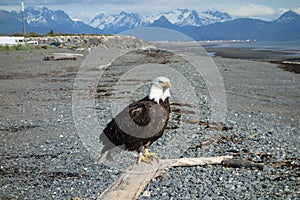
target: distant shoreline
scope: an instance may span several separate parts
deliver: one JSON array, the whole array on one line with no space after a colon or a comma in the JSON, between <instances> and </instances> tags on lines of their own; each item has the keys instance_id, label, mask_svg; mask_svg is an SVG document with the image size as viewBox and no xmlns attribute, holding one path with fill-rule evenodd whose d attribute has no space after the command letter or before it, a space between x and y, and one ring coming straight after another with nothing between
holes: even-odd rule
<instances>
[{"instance_id":1,"label":"distant shoreline","mask_svg":"<svg viewBox=\"0 0 300 200\"><path fill-rule=\"evenodd\" d=\"M254 61L267 62L275 64L280 68L298 74L300 73L300 50L298 50L296 46L290 46L284 42L282 42L283 46L264 46L264 44L271 44L272 42L265 43L260 42L246 43L239 42L241 43L233 42L229 43L219 42L210 43L202 42L165 42L159 43L149 42L155 46L163 46L161 47L172 46L183 51L189 51L201 53L204 53L212 57L220 57L233 59L250 60ZM295 41L298 45L299 41ZM274 43L278 44L281 42L276 42ZM291 43L292 41L287 42ZM203 51L204 52L198 52Z\"/></svg>"},{"instance_id":2,"label":"distant shoreline","mask_svg":"<svg viewBox=\"0 0 300 200\"><path fill-rule=\"evenodd\" d=\"M268 50L256 50L248 48L232 48L228 47L224 48L219 47L217 48L209 46L204 46L205 50L210 54L213 54L214 56L218 56L226 58L238 59L251 60L262 61L267 62L274 63L278 64L278 67L287 71L293 72L299 74L300 72L300 56L294 53Z\"/></svg>"}]
</instances>

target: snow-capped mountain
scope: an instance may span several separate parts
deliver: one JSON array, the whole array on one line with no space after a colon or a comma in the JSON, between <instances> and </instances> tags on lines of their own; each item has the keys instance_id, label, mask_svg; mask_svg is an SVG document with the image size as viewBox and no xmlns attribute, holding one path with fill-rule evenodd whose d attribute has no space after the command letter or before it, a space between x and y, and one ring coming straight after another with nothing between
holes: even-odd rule
<instances>
[{"instance_id":1,"label":"snow-capped mountain","mask_svg":"<svg viewBox=\"0 0 300 200\"><path fill-rule=\"evenodd\" d=\"M194 10L184 9L178 9L146 17L140 15L136 13L129 13L123 12L113 15L98 14L89 25L77 20L72 20L64 11L58 10L53 10L43 7L27 7L25 10L25 33L32 32L45 34L51 31L55 33L87 33L85 34L101 33L116 34L131 29L143 27L154 27L165 28L180 32L196 40L236 40L253 39L259 41L269 41L300 40L300 15L292 11L288 11L283 14L277 19L273 21L269 21L247 18L242 18L232 19L229 14L214 10L210 10L203 12L198 12ZM21 12L0 10L0 34L12 34L22 31Z\"/></svg>"},{"instance_id":2,"label":"snow-capped mountain","mask_svg":"<svg viewBox=\"0 0 300 200\"><path fill-rule=\"evenodd\" d=\"M147 26L150 23L143 18L143 17L136 13L134 13L120 12L120 14L108 15L103 14L105 13L101 13L94 18L92 20L90 24L92 26L101 30L109 30L126 29L131 29L143 27Z\"/></svg>"},{"instance_id":3,"label":"snow-capped mountain","mask_svg":"<svg viewBox=\"0 0 300 200\"><path fill-rule=\"evenodd\" d=\"M214 24L212 23L220 22L224 22L232 20L232 18L229 14L225 12L221 12L217 10L208 10L206 11L201 13L200 15L204 22L203 25Z\"/></svg>"},{"instance_id":4,"label":"snow-capped mountain","mask_svg":"<svg viewBox=\"0 0 300 200\"><path fill-rule=\"evenodd\" d=\"M145 18L151 23L158 19L162 16L164 16L172 23L179 26L188 26L186 25L193 26L201 26L211 24L218 22L223 22L228 21L232 19L230 15L226 13L215 10L210 10L203 12L198 12L194 10L184 9L176 9L171 11L158 14L147 17Z\"/></svg>"},{"instance_id":5,"label":"snow-capped mountain","mask_svg":"<svg viewBox=\"0 0 300 200\"><path fill-rule=\"evenodd\" d=\"M100 32L99 30L92 27L80 21L75 21L70 18L64 11L60 10L51 10L45 7L26 7L24 12L25 12L24 18L25 20L25 28L27 31L46 33L52 30L56 32L66 32L74 33L81 32L83 33L87 31L94 33ZM12 11L11 13L17 20L21 22L21 16L22 16L20 12Z\"/></svg>"},{"instance_id":6,"label":"snow-capped mountain","mask_svg":"<svg viewBox=\"0 0 300 200\"><path fill-rule=\"evenodd\" d=\"M35 26L43 26L50 25L58 23L58 24L73 23L73 22L65 12L61 10L51 10L45 7L28 7L26 8L25 9L25 21L29 24ZM18 12L14 12L15 15L17 19L21 20L21 14Z\"/></svg>"},{"instance_id":7,"label":"snow-capped mountain","mask_svg":"<svg viewBox=\"0 0 300 200\"><path fill-rule=\"evenodd\" d=\"M292 21L297 21L297 20L299 21L300 20L300 16L295 12L290 10L290 11L285 12L285 13L276 20L277 23L288 23Z\"/></svg>"},{"instance_id":8,"label":"snow-capped mountain","mask_svg":"<svg viewBox=\"0 0 300 200\"><path fill-rule=\"evenodd\" d=\"M184 9L177 9L167 12L165 12L150 16L146 17L151 23L158 19L162 16L167 17L165 18L173 24L175 24L181 26L189 25L196 26L201 26L202 24L201 20L198 13L194 10Z\"/></svg>"},{"instance_id":9,"label":"snow-capped mountain","mask_svg":"<svg viewBox=\"0 0 300 200\"><path fill-rule=\"evenodd\" d=\"M183 27L184 26L201 26L211 24L218 22L223 22L228 21L232 19L229 14L218 11L217 10L213 11L209 10L204 12L199 13L195 10L183 9L176 9L171 11L157 14L150 16L146 16L144 17L136 13L119 12L121 14L106 15L101 13L91 20L90 25L101 30L106 31L114 32L117 30L121 31L149 26L158 20L164 17L171 23L175 25Z\"/></svg>"}]
</instances>

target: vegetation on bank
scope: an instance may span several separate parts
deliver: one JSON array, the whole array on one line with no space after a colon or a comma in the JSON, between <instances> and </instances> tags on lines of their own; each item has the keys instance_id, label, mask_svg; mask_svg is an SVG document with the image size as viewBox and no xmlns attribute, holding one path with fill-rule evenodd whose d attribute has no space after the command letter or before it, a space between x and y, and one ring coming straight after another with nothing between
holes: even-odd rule
<instances>
[{"instance_id":1,"label":"vegetation on bank","mask_svg":"<svg viewBox=\"0 0 300 200\"><path fill-rule=\"evenodd\" d=\"M46 34L41 34L34 32L29 32L24 34L22 33L15 33L8 36L21 37L26 37L24 38L33 37L42 37L68 36L110 36L113 34L82 34L58 33L54 33L52 29L51 31ZM52 45L41 45L23 44L19 44L17 45L0 45L0 52L6 51L10 51L29 50L35 50L43 48L50 48L54 46ZM68 45L70 46L65 46L65 48L72 49L79 48L83 48L83 46L79 45L80 46ZM7 36L7 34L3 35L4 34L0 34L0 36Z\"/></svg>"},{"instance_id":2,"label":"vegetation on bank","mask_svg":"<svg viewBox=\"0 0 300 200\"><path fill-rule=\"evenodd\" d=\"M0 52L16 51L25 50L38 50L44 48L44 49L51 48L55 48L54 46L50 45L40 45L24 44L21 44L17 45L0 45ZM67 49L72 49L83 48L85 47L80 45L80 46L69 45L64 47Z\"/></svg>"},{"instance_id":3,"label":"vegetation on bank","mask_svg":"<svg viewBox=\"0 0 300 200\"><path fill-rule=\"evenodd\" d=\"M27 50L34 50L41 49L41 46L37 45L25 44L21 44L17 45L3 45L5 46L0 45L0 51L12 51Z\"/></svg>"}]
</instances>

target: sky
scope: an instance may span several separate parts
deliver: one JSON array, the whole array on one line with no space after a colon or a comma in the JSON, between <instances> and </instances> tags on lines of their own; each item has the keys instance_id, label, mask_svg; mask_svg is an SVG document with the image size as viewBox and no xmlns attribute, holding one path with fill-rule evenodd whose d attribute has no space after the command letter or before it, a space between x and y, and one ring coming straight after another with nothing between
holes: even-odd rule
<instances>
[{"instance_id":1,"label":"sky","mask_svg":"<svg viewBox=\"0 0 300 200\"><path fill-rule=\"evenodd\" d=\"M24 0L25 7L28 6L44 6L54 10L63 10L73 19L80 20L89 23L93 17L100 13L111 14L116 14L121 12L119 11L134 12L143 16L147 16L172 10L178 8L182 9L184 8L193 9L199 12L211 9L217 10L229 13L233 17L248 17L267 20L274 20L286 11L291 10L295 11L300 14L300 0L149 0L75 0ZM23 0L0 0L0 9L11 11L11 10L20 10L20 2Z\"/></svg>"}]
</instances>

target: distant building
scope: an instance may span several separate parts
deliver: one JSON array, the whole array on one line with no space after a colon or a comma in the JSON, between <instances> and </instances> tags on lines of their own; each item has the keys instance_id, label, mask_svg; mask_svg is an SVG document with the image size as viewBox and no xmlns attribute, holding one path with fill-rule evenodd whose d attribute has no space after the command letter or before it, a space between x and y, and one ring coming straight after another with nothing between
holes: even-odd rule
<instances>
[{"instance_id":1,"label":"distant building","mask_svg":"<svg viewBox=\"0 0 300 200\"><path fill-rule=\"evenodd\" d=\"M39 42L37 41L29 41L25 43L33 45L39 45Z\"/></svg>"},{"instance_id":2,"label":"distant building","mask_svg":"<svg viewBox=\"0 0 300 200\"><path fill-rule=\"evenodd\" d=\"M25 41L24 37L20 37L6 36L0 36L0 45L4 46L6 45L13 46L11 45L25 44Z\"/></svg>"}]
</instances>

